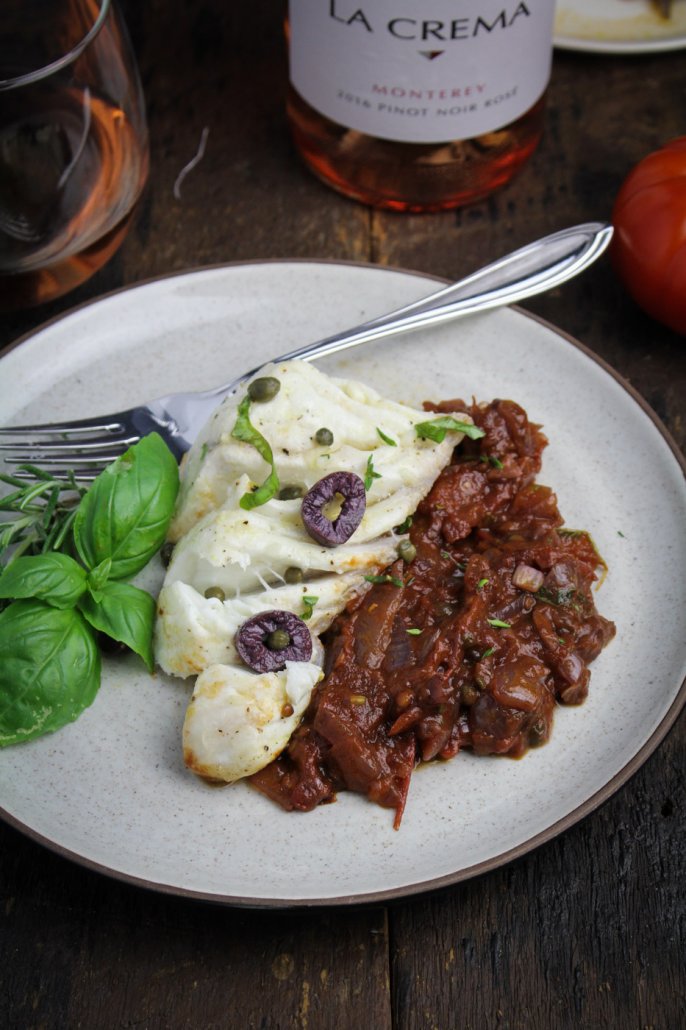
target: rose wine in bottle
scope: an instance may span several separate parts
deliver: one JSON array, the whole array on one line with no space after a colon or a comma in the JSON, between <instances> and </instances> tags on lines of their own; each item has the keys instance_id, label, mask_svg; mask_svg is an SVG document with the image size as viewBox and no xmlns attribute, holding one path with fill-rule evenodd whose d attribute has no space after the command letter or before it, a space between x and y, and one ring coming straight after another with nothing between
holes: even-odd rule
<instances>
[{"instance_id":1,"label":"rose wine in bottle","mask_svg":"<svg viewBox=\"0 0 686 1030\"><path fill-rule=\"evenodd\" d=\"M474 202L508 182L534 151L542 134L545 96L550 73L555 0L290 0L287 30L290 57L289 120L295 144L310 169L327 184L346 195L370 205L400 211L438 211Z\"/></svg>"}]
</instances>

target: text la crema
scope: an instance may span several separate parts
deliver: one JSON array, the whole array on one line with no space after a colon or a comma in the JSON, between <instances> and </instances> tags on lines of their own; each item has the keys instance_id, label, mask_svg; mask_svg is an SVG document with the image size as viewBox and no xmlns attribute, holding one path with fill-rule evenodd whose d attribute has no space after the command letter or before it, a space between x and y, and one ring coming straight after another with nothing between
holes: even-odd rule
<instances>
[{"instance_id":1,"label":"text la crema","mask_svg":"<svg viewBox=\"0 0 686 1030\"><path fill-rule=\"evenodd\" d=\"M510 28L521 17L531 17L530 11L525 3L521 2L508 8L502 8L491 16L462 17L445 21L428 19L422 20L405 17L391 18L383 28L391 35L400 40L429 42L434 41L444 42L472 38L481 34ZM370 33L377 31L372 18L361 8L356 8L346 0L330 0L330 17L339 22L348 26L358 25Z\"/></svg>"}]
</instances>

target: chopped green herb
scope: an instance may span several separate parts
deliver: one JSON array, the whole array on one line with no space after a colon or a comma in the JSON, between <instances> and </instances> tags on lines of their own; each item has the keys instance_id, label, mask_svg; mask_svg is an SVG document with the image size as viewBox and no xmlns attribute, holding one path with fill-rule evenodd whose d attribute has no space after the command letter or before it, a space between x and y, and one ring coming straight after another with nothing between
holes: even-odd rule
<instances>
[{"instance_id":1,"label":"chopped green herb","mask_svg":"<svg viewBox=\"0 0 686 1030\"><path fill-rule=\"evenodd\" d=\"M490 656L494 653L495 649L494 647L490 647L486 650L485 650L481 656L481 659L484 659Z\"/></svg>"},{"instance_id":2,"label":"chopped green herb","mask_svg":"<svg viewBox=\"0 0 686 1030\"><path fill-rule=\"evenodd\" d=\"M466 564L458 561L454 557L450 552L444 550L440 552L442 558L452 561L458 571L464 573L466 568Z\"/></svg>"},{"instance_id":3,"label":"chopped green herb","mask_svg":"<svg viewBox=\"0 0 686 1030\"><path fill-rule=\"evenodd\" d=\"M623 538L625 538L625 534L620 530L617 530L617 535L618 535Z\"/></svg>"},{"instance_id":4,"label":"chopped green herb","mask_svg":"<svg viewBox=\"0 0 686 1030\"><path fill-rule=\"evenodd\" d=\"M252 424L249 417L251 399L247 395L239 404L236 422L231 434L232 437L253 446L264 460L271 466L271 472L262 484L254 490L243 495L240 500L240 507L245 510L250 510L264 504L276 495L280 485L271 447L265 438Z\"/></svg>"},{"instance_id":5,"label":"chopped green herb","mask_svg":"<svg viewBox=\"0 0 686 1030\"><path fill-rule=\"evenodd\" d=\"M364 485L366 492L370 489L374 479L382 478L381 474L377 473L374 469L372 455L370 455L367 462L366 471L364 479Z\"/></svg>"},{"instance_id":6,"label":"chopped green herb","mask_svg":"<svg viewBox=\"0 0 686 1030\"><path fill-rule=\"evenodd\" d=\"M494 468L501 469L503 468L503 463L494 455L482 455L479 457L479 461L484 464L491 464Z\"/></svg>"},{"instance_id":7,"label":"chopped green herb","mask_svg":"<svg viewBox=\"0 0 686 1030\"><path fill-rule=\"evenodd\" d=\"M414 628L408 628L406 631L407 634L415 636L421 635L423 631L422 629L413 627Z\"/></svg>"},{"instance_id":8,"label":"chopped green herb","mask_svg":"<svg viewBox=\"0 0 686 1030\"><path fill-rule=\"evenodd\" d=\"M511 624L502 620L496 618L494 619L487 619L488 624L494 627L499 628L511 628Z\"/></svg>"},{"instance_id":9,"label":"chopped green herb","mask_svg":"<svg viewBox=\"0 0 686 1030\"><path fill-rule=\"evenodd\" d=\"M571 586L554 589L553 590L543 587L536 592L535 597L542 602L558 607L569 605L575 610L579 610L579 605L574 603L576 597L577 601L585 600L583 594L577 591Z\"/></svg>"},{"instance_id":10,"label":"chopped green herb","mask_svg":"<svg viewBox=\"0 0 686 1030\"><path fill-rule=\"evenodd\" d=\"M485 577L485 578L480 579L478 583L477 584L477 590L479 590L483 588L489 581L489 579Z\"/></svg>"},{"instance_id":11,"label":"chopped green herb","mask_svg":"<svg viewBox=\"0 0 686 1030\"><path fill-rule=\"evenodd\" d=\"M397 442L387 435L378 427L376 427L376 431L379 436L381 440L390 446L397 447Z\"/></svg>"},{"instance_id":12,"label":"chopped green herb","mask_svg":"<svg viewBox=\"0 0 686 1030\"><path fill-rule=\"evenodd\" d=\"M406 519L399 525L394 528L394 532L398 534L403 534L408 532L412 525L413 521L412 515L408 515Z\"/></svg>"},{"instance_id":13,"label":"chopped green herb","mask_svg":"<svg viewBox=\"0 0 686 1030\"><path fill-rule=\"evenodd\" d=\"M312 615L314 606L320 598L317 596L309 595L305 595L302 597L303 607L303 611L300 617L304 620L308 620Z\"/></svg>"},{"instance_id":14,"label":"chopped green herb","mask_svg":"<svg viewBox=\"0 0 686 1030\"><path fill-rule=\"evenodd\" d=\"M365 575L364 579L369 582L375 584L380 584L389 583L399 588L405 585L401 579L387 574L382 575Z\"/></svg>"},{"instance_id":15,"label":"chopped green herb","mask_svg":"<svg viewBox=\"0 0 686 1030\"><path fill-rule=\"evenodd\" d=\"M422 439L429 439L440 444L444 440L447 432L452 431L459 432L473 440L479 439L485 436L484 430L470 423L454 419L452 416L445 415L433 420L416 424L415 429L417 436Z\"/></svg>"}]
</instances>

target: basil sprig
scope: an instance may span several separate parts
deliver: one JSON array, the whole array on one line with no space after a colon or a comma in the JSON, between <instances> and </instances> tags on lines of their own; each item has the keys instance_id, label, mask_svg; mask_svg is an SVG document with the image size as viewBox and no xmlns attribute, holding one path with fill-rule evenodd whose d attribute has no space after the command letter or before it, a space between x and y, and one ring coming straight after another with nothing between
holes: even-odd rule
<instances>
[{"instance_id":1,"label":"basil sprig","mask_svg":"<svg viewBox=\"0 0 686 1030\"><path fill-rule=\"evenodd\" d=\"M154 666L152 648L155 602L150 594L122 581L140 571L163 544L173 512L178 488L178 467L173 456L157 433L144 438L98 476L80 502L73 524L73 536L66 537L63 546L75 555L54 551L13 559L0 576L0 599L12 602L0 612L0 747L30 740L68 724L93 702L99 688L101 665L96 633L102 633L138 654L151 672Z\"/></svg>"},{"instance_id":2,"label":"basil sprig","mask_svg":"<svg viewBox=\"0 0 686 1030\"><path fill-rule=\"evenodd\" d=\"M445 415L429 421L415 424L415 430L418 437L422 439L429 439L437 443L444 441L447 431L454 431L462 433L469 438L473 440L479 439L485 436L485 431L476 425L461 420L457 420L451 416Z\"/></svg>"},{"instance_id":3,"label":"basil sprig","mask_svg":"<svg viewBox=\"0 0 686 1030\"><path fill-rule=\"evenodd\" d=\"M246 396L238 406L236 422L230 436L254 447L260 455L271 467L270 473L263 483L255 490L244 494L239 501L240 507L245 510L250 510L264 504L276 495L280 485L278 475L276 471L272 449L265 437L252 425L249 417L250 397Z\"/></svg>"}]
</instances>

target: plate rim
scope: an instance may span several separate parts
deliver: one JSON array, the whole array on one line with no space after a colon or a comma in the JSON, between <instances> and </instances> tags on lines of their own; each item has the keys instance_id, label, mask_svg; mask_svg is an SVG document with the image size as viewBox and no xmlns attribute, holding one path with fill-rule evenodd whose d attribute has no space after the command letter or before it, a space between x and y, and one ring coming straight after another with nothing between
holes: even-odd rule
<instances>
[{"instance_id":1,"label":"plate rim","mask_svg":"<svg viewBox=\"0 0 686 1030\"><path fill-rule=\"evenodd\" d=\"M658 35L631 39L624 36L606 39L590 36L579 36L557 31L557 15L562 12L557 9L553 37L553 47L562 50L609 55L647 55L686 48L686 32L682 31L668 33L663 36ZM573 0L557 6L574 10L575 6Z\"/></svg>"},{"instance_id":2,"label":"plate rim","mask_svg":"<svg viewBox=\"0 0 686 1030\"><path fill-rule=\"evenodd\" d=\"M137 876L93 860L45 836L10 813L0 803L0 819L35 843L81 867L119 881L159 893L232 907L258 909L317 908L377 904L436 891L500 868L538 848L580 822L606 802L636 774L672 730L686 703L686 677L659 724L637 752L604 784L591 796L537 834L505 851L459 870L415 883L363 893L314 898L251 897L244 895L219 894ZM75 305L43 322L7 345L0 356L0 365L9 354L44 331L85 309L135 289L143 288L176 278L199 275L215 271L266 265L321 265L359 268L405 275L445 284L452 280L432 274L400 267L348 260L301 258L274 258L243 261L220 262L168 272L124 285ZM686 479L686 459L672 435L654 410L631 383L591 348L544 318L517 305L508 305L510 309L551 331L602 368L633 399L659 432Z\"/></svg>"},{"instance_id":3,"label":"plate rim","mask_svg":"<svg viewBox=\"0 0 686 1030\"><path fill-rule=\"evenodd\" d=\"M641 41L619 40L611 40L605 41L581 37L556 34L553 38L553 46L557 49L572 52L578 52L610 56L647 56L665 52L672 52L686 48L686 35L682 35L660 39L659 38Z\"/></svg>"}]
</instances>

